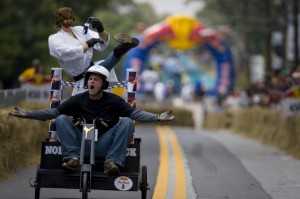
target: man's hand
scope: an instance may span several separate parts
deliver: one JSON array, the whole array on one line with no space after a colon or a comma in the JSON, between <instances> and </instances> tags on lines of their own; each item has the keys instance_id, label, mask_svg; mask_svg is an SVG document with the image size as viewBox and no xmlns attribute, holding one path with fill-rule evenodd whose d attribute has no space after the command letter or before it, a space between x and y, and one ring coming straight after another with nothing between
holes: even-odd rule
<instances>
[{"instance_id":1,"label":"man's hand","mask_svg":"<svg viewBox=\"0 0 300 199\"><path fill-rule=\"evenodd\" d=\"M23 118L28 118L28 111L21 109L17 107L15 107L15 111L9 113L10 116L13 116Z\"/></svg>"},{"instance_id":2,"label":"man's hand","mask_svg":"<svg viewBox=\"0 0 300 199\"><path fill-rule=\"evenodd\" d=\"M92 19L91 22L92 28L93 28L97 29L98 33L100 33L104 31L104 28L102 22L98 19Z\"/></svg>"},{"instance_id":3,"label":"man's hand","mask_svg":"<svg viewBox=\"0 0 300 199\"><path fill-rule=\"evenodd\" d=\"M175 119L175 116L170 114L172 114L172 111L170 110L167 111L157 115L159 116L157 117L158 121L170 121Z\"/></svg>"},{"instance_id":4,"label":"man's hand","mask_svg":"<svg viewBox=\"0 0 300 199\"><path fill-rule=\"evenodd\" d=\"M96 38L92 38L87 41L86 42L89 48L93 47L96 43L101 43L102 41L100 39Z\"/></svg>"}]
</instances>

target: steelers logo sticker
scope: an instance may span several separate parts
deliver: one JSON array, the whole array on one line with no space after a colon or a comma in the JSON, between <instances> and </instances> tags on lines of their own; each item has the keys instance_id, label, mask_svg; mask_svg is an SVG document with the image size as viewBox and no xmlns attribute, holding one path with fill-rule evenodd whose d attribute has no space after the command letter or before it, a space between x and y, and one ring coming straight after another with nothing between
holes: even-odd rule
<instances>
[{"instance_id":1,"label":"steelers logo sticker","mask_svg":"<svg viewBox=\"0 0 300 199\"><path fill-rule=\"evenodd\" d=\"M114 186L119 190L124 191L130 190L132 188L133 184L132 180L129 178L125 176L121 176L117 178L116 178L114 182Z\"/></svg>"}]
</instances>

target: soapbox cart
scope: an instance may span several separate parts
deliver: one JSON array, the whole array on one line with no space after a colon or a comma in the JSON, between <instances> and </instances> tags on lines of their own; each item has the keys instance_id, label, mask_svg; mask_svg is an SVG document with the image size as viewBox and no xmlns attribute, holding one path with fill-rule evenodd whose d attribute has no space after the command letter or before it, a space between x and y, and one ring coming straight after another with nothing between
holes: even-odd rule
<instances>
[{"instance_id":1,"label":"soapbox cart","mask_svg":"<svg viewBox=\"0 0 300 199\"><path fill-rule=\"evenodd\" d=\"M147 167L140 164L140 155L141 138L136 138L128 145L126 162L124 167L120 169L120 175L108 175L103 173L103 161L98 162L95 158L95 141L97 138L97 129L95 129L94 124L83 124L83 129L93 129L88 132L83 131L80 159L80 170L77 172L66 172L61 169L62 162L61 145L59 141L51 142L47 139L43 140L41 144L41 159L36 172L36 176L30 180L30 186L35 189L35 199L39 199L40 197L41 188L53 188L74 189L78 189L82 195L82 199L88 199L88 193L92 190L103 190L126 191L141 191L141 199L147 199L147 192L149 189L147 179ZM84 150L86 142L90 142L90 155L88 160L84 158L85 151Z\"/></svg>"}]
</instances>

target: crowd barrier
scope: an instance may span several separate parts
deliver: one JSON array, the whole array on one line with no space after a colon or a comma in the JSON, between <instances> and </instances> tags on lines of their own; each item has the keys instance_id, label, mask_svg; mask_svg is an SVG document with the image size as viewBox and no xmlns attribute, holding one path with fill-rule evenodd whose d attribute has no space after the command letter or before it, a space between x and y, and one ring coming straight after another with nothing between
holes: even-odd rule
<instances>
[{"instance_id":1,"label":"crowd barrier","mask_svg":"<svg viewBox=\"0 0 300 199\"><path fill-rule=\"evenodd\" d=\"M24 84L20 87L21 88L0 90L0 107L5 107L14 105L25 101L32 102L48 102L49 100L50 94L49 89L50 91L50 84L45 84L40 86L36 86L32 84Z\"/></svg>"},{"instance_id":2,"label":"crowd barrier","mask_svg":"<svg viewBox=\"0 0 300 199\"><path fill-rule=\"evenodd\" d=\"M19 89L12 89L0 90L0 107L13 106L11 105L17 104L21 102L26 100L26 91L22 89L18 88Z\"/></svg>"}]
</instances>

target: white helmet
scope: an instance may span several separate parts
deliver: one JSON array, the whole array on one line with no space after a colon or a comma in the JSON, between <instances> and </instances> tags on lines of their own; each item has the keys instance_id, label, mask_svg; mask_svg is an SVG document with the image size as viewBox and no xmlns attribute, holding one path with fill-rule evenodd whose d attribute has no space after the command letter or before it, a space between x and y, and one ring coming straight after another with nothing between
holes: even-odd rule
<instances>
[{"instance_id":1,"label":"white helmet","mask_svg":"<svg viewBox=\"0 0 300 199\"><path fill-rule=\"evenodd\" d=\"M90 67L87 71L85 75L88 76L93 73L93 74L97 74L101 76L105 77L105 78L107 81L110 77L110 72L104 67L100 65L94 65Z\"/></svg>"},{"instance_id":2,"label":"white helmet","mask_svg":"<svg viewBox=\"0 0 300 199\"><path fill-rule=\"evenodd\" d=\"M105 82L103 89L107 89L108 87L108 81L110 77L110 72L104 67L100 65L94 65L90 67L85 74L85 81L86 83L88 79L91 74L95 74L99 75L104 78L104 82Z\"/></svg>"}]
</instances>

